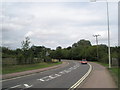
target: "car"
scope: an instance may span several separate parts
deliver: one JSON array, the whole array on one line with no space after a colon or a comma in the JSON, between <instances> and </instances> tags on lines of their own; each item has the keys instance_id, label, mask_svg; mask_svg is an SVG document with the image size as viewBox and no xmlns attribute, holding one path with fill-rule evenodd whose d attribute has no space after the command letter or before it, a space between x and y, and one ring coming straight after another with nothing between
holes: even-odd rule
<instances>
[{"instance_id":1,"label":"car","mask_svg":"<svg viewBox=\"0 0 120 90\"><path fill-rule=\"evenodd\" d=\"M86 59L83 59L79 62L82 64L87 64L88 63Z\"/></svg>"}]
</instances>

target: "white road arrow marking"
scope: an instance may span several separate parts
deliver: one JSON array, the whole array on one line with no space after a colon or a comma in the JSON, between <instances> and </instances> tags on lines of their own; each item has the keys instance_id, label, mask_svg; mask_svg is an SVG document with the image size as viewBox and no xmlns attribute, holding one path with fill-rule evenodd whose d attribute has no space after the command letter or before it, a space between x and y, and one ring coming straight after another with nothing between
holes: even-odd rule
<instances>
[{"instance_id":1,"label":"white road arrow marking","mask_svg":"<svg viewBox=\"0 0 120 90\"><path fill-rule=\"evenodd\" d=\"M33 85L24 84L25 87L28 88L32 87Z\"/></svg>"}]
</instances>

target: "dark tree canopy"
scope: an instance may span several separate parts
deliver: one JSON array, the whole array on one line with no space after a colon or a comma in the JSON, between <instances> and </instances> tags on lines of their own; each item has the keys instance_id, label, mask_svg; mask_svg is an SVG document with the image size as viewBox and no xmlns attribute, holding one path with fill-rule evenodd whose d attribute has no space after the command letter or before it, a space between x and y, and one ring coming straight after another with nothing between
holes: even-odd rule
<instances>
[{"instance_id":1,"label":"dark tree canopy","mask_svg":"<svg viewBox=\"0 0 120 90\"><path fill-rule=\"evenodd\" d=\"M85 40L83 39L79 41L78 42L73 44L72 47L76 47L80 46L84 47L82 46L91 46L91 42L89 40Z\"/></svg>"},{"instance_id":2,"label":"dark tree canopy","mask_svg":"<svg viewBox=\"0 0 120 90\"><path fill-rule=\"evenodd\" d=\"M83 39L73 44L71 45L73 46L69 46L65 48L60 47L62 46L57 46L55 50L51 50L50 48L46 48L45 46L38 46L32 45L30 48L30 38L28 37L26 37L24 41L22 43L22 47L20 50L19 48L15 50L10 50L9 48L5 47L1 47L2 49L2 56L3 58L7 58L12 57L17 58L18 62L18 64L23 64L38 63L42 61L50 61L52 59L63 59L74 60L72 59L76 60L80 60L84 58L87 58L85 59L93 61L97 60L96 55L97 55L96 53L97 49L97 45L91 45L91 42L88 40ZM99 45L98 46L99 60L97 61L101 62L108 63L108 49L107 45L101 44ZM119 60L120 56L119 58L120 47L111 47L111 58L118 58Z\"/></svg>"}]
</instances>

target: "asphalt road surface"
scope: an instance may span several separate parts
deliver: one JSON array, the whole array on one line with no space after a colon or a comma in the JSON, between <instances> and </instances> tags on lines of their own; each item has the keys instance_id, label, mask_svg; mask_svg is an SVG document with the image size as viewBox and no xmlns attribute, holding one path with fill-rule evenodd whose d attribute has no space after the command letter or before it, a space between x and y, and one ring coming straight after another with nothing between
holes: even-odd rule
<instances>
[{"instance_id":1,"label":"asphalt road surface","mask_svg":"<svg viewBox=\"0 0 120 90\"><path fill-rule=\"evenodd\" d=\"M88 64L83 64L85 65L80 64L80 62L76 61L67 61L69 64L62 67L56 68L57 69L53 69L46 71L37 73L29 75L30 76L20 77L22 78L13 79L5 81L2 82L2 89L5 90L5 89L8 90L12 90L13 88L17 88L17 90L21 89L36 88L69 88L74 84L81 78L86 74L90 67Z\"/></svg>"}]
</instances>

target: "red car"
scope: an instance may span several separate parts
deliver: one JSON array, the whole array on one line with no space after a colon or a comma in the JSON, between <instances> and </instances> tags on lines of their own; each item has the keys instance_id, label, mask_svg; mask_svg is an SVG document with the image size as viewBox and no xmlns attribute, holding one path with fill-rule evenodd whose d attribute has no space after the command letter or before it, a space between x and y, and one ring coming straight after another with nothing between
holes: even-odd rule
<instances>
[{"instance_id":1,"label":"red car","mask_svg":"<svg viewBox=\"0 0 120 90\"><path fill-rule=\"evenodd\" d=\"M87 60L85 59L83 59L79 62L82 64L87 64Z\"/></svg>"}]
</instances>

